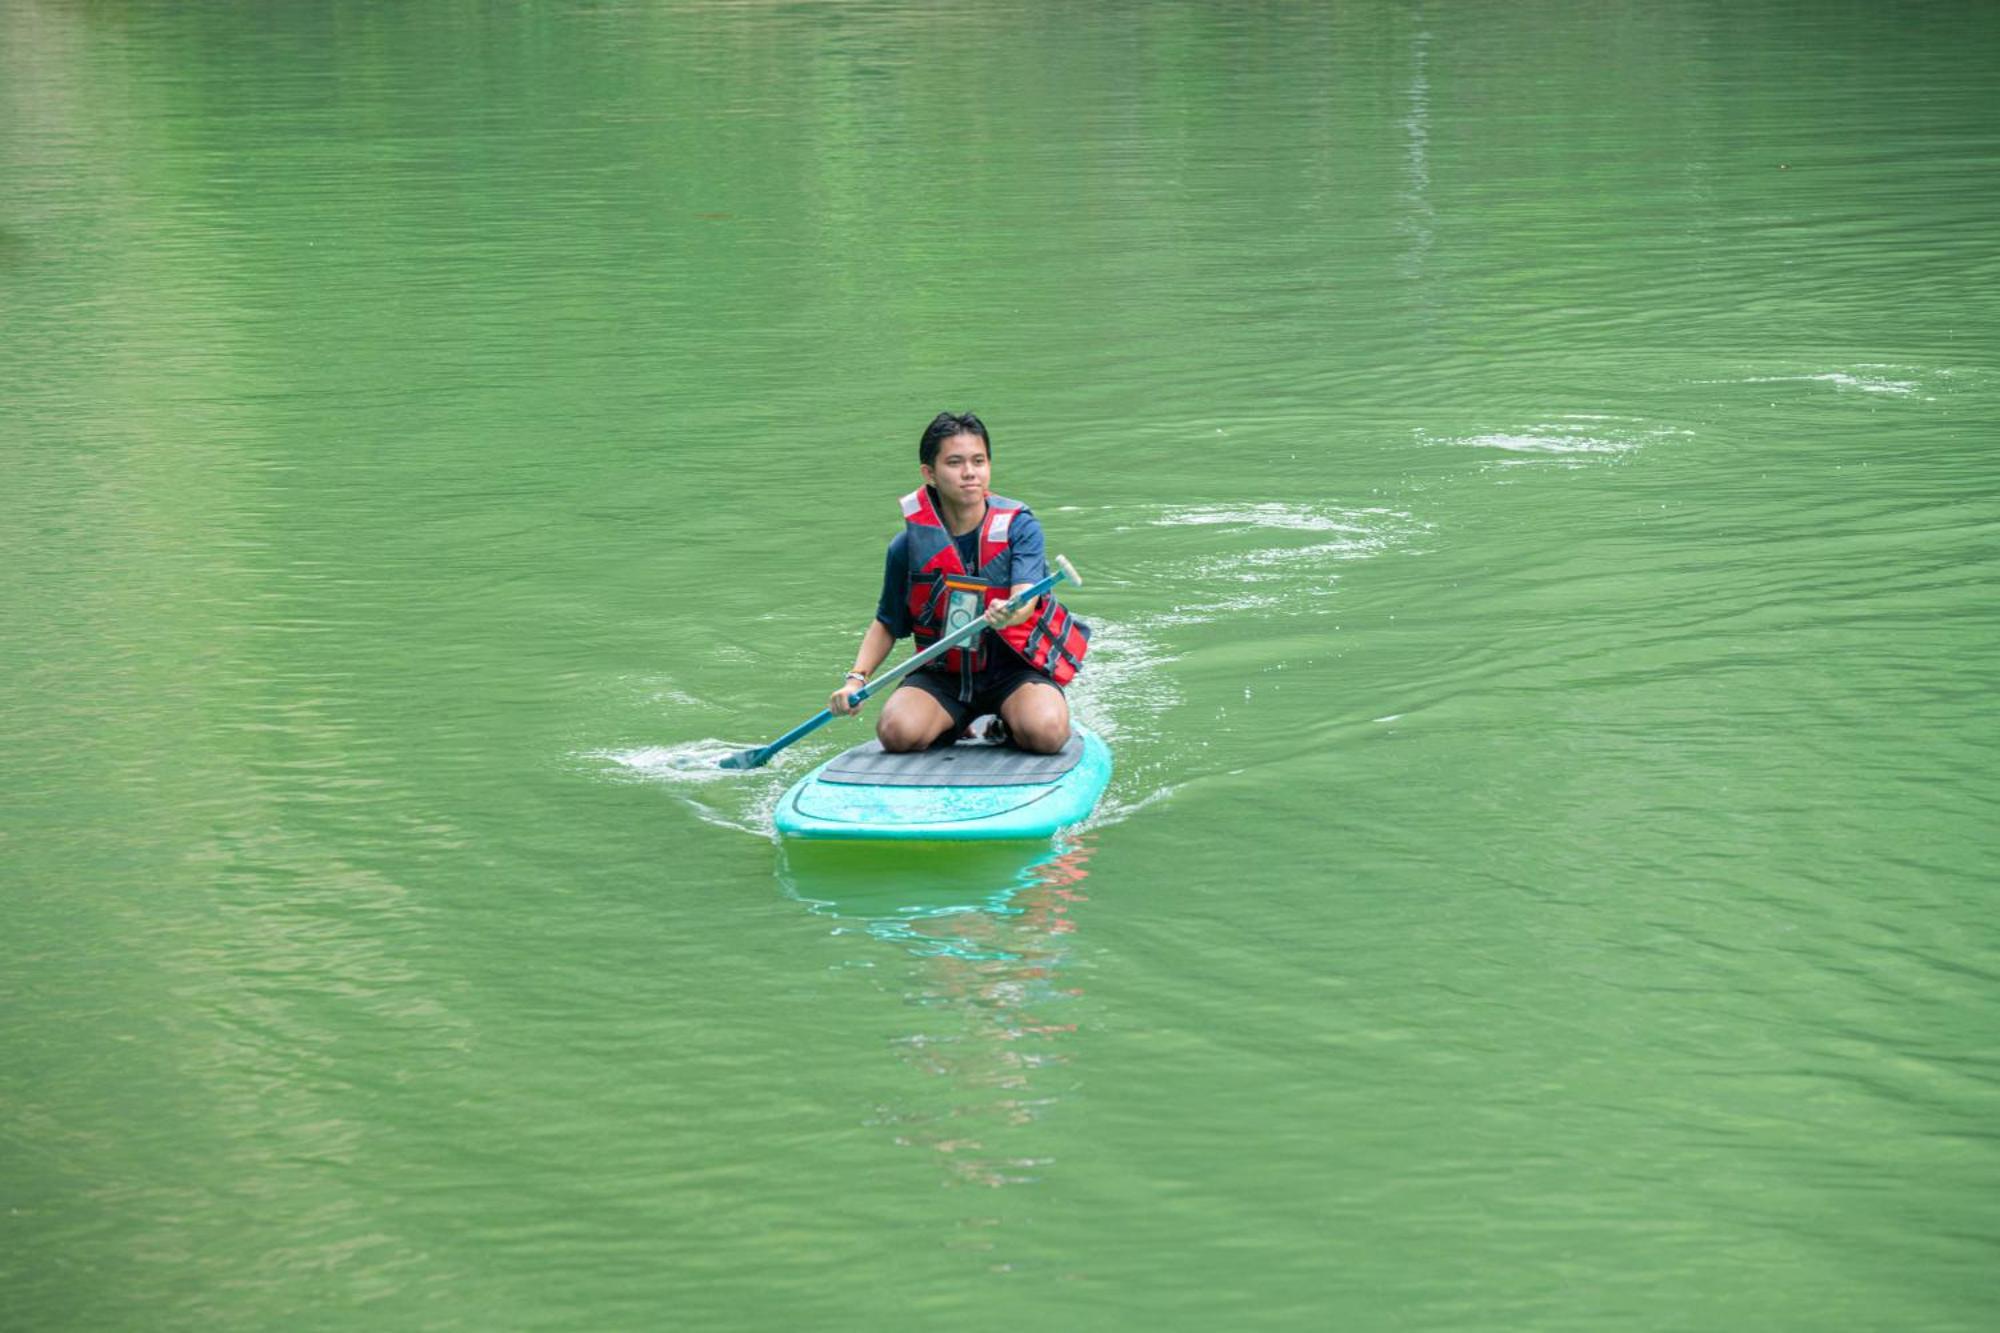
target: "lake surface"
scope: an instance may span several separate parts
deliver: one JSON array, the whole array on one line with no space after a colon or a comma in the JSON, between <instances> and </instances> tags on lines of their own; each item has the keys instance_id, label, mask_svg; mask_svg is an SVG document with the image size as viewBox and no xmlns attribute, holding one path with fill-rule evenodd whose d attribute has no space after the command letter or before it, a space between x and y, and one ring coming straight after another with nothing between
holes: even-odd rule
<instances>
[{"instance_id":1,"label":"lake surface","mask_svg":"<svg viewBox=\"0 0 2000 1333\"><path fill-rule=\"evenodd\" d=\"M0 1325L26 1329L1989 1329L2000 1297L2000 836L2000 468L2000 11L1987 4L670 4L232 5L4 0L0 35ZM867 621L923 424L940 408L979 411L993 430L996 490L1028 500L1088 584L1070 600L1097 632L1074 702L1119 763L1096 819L1040 849L789 854L769 833L783 785L866 729L830 727L756 775L718 775L702 759L772 738L822 705Z\"/></svg>"}]
</instances>

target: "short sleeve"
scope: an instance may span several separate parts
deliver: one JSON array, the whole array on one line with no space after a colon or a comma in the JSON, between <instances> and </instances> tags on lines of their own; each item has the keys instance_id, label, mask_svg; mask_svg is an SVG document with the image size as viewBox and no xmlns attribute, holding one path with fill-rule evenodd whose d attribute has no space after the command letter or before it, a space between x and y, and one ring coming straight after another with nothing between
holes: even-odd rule
<instances>
[{"instance_id":1,"label":"short sleeve","mask_svg":"<svg viewBox=\"0 0 2000 1333\"><path fill-rule=\"evenodd\" d=\"M1016 515L1010 526L1009 536L1010 560L1010 580L1016 585L1038 582L1048 573L1043 532L1031 511L1023 510Z\"/></svg>"},{"instance_id":2,"label":"short sleeve","mask_svg":"<svg viewBox=\"0 0 2000 1333\"><path fill-rule=\"evenodd\" d=\"M886 554L883 582L875 617L897 641L910 635L912 629L908 606L908 538L907 531L898 534L890 543Z\"/></svg>"}]
</instances>

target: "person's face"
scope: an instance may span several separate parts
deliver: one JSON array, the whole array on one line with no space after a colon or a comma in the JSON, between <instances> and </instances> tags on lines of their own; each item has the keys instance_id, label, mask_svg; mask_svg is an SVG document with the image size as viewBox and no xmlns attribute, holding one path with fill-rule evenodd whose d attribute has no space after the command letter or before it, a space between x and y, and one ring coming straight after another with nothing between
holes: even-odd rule
<instances>
[{"instance_id":1,"label":"person's face","mask_svg":"<svg viewBox=\"0 0 2000 1333\"><path fill-rule=\"evenodd\" d=\"M933 464L921 466L925 481L936 488L941 498L954 507L965 509L982 505L989 489L990 461L985 443L976 434L962 433L942 441Z\"/></svg>"}]
</instances>

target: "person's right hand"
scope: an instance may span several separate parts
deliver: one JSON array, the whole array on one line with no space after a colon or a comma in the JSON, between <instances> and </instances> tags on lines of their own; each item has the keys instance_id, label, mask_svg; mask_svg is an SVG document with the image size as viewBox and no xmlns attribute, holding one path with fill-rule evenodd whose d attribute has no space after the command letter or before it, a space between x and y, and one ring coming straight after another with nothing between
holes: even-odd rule
<instances>
[{"instance_id":1,"label":"person's right hand","mask_svg":"<svg viewBox=\"0 0 2000 1333\"><path fill-rule=\"evenodd\" d=\"M862 688L864 683L849 677L843 679L841 686L835 690L829 700L828 709L838 716L849 716L858 712L858 708L847 703L849 695Z\"/></svg>"}]
</instances>

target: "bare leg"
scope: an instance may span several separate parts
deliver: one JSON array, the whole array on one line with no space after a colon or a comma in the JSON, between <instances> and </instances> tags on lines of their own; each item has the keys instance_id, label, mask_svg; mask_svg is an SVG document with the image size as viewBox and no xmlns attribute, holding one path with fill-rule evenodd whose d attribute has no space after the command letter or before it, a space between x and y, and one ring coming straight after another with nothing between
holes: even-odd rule
<instances>
[{"instance_id":1,"label":"bare leg","mask_svg":"<svg viewBox=\"0 0 2000 1333\"><path fill-rule=\"evenodd\" d=\"M1069 707L1063 692L1051 684L1032 681L1014 690L1002 703L1001 711L1017 748L1034 753L1055 753L1067 743L1070 733Z\"/></svg>"},{"instance_id":2,"label":"bare leg","mask_svg":"<svg viewBox=\"0 0 2000 1333\"><path fill-rule=\"evenodd\" d=\"M926 749L953 724L950 713L922 688L898 688L891 693L878 719L876 732L883 749L892 752L908 752Z\"/></svg>"}]
</instances>

